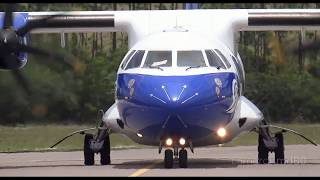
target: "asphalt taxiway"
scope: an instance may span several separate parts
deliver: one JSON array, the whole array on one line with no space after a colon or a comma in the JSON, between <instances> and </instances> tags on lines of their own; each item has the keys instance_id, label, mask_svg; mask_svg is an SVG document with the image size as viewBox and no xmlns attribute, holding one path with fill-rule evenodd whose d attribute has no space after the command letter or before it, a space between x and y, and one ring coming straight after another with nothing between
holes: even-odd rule
<instances>
[{"instance_id":1,"label":"asphalt taxiway","mask_svg":"<svg viewBox=\"0 0 320 180\"><path fill-rule=\"evenodd\" d=\"M257 146L220 147L212 146L214 147L197 148L193 154L188 150L189 163L187 169L178 168L178 162L175 162L173 169L165 169L163 166L163 153L159 155L156 148L116 150L111 151L111 165L101 166L99 160L99 155L95 155L95 166L83 166L83 151L67 152L39 152L17 153L0 153L0 176L320 176L320 147L311 145L285 145L285 154L286 160L285 164L274 164L274 153L269 153L270 164L264 165L257 164Z\"/></svg>"}]
</instances>

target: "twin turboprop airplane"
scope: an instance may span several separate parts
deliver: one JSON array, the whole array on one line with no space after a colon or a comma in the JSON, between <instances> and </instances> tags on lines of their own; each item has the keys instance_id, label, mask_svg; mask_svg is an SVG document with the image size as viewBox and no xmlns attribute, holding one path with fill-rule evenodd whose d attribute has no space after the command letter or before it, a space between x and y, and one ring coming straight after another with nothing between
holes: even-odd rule
<instances>
[{"instance_id":1,"label":"twin turboprop airplane","mask_svg":"<svg viewBox=\"0 0 320 180\"><path fill-rule=\"evenodd\" d=\"M94 165L94 154L99 153L101 157L100 161L102 165L110 164L110 133L120 133L126 135L136 143L159 147L159 154L164 148L164 167L173 168L174 156L179 162L179 167L187 168L187 151L188 147L193 153L196 147L227 143L243 133L253 131L259 133L258 148L258 164L268 163L269 152L275 152L275 163L285 163L284 150L283 132L292 132L304 138L316 146L317 144L295 131L269 124L264 120L261 111L249 100L243 96L245 88L245 74L242 61L235 45L236 34L240 31L259 31L300 30L319 29L320 21L320 10L314 9L238 9L226 10L198 9L196 10L150 10L128 11L84 11L62 12L15 12L11 21L12 13L5 13L1 20L4 25L0 33L0 68L5 69L15 69L23 67L27 62L26 53L37 53L41 51L28 46L24 35L28 33L105 32L127 32L129 50L123 59L118 69L116 82L115 103L103 114L101 123L96 134L85 133L90 129L82 130L72 133L51 147L53 147L67 138L77 133L85 134L84 143L84 165ZM277 128L282 130L274 134L268 128Z\"/></svg>"}]
</instances>

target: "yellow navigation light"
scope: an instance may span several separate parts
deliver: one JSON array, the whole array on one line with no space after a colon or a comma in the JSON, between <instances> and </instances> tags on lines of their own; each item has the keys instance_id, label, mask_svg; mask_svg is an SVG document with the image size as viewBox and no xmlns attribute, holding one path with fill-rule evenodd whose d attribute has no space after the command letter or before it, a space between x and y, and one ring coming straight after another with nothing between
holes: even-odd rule
<instances>
[{"instance_id":1,"label":"yellow navigation light","mask_svg":"<svg viewBox=\"0 0 320 180\"><path fill-rule=\"evenodd\" d=\"M225 128L222 127L217 130L217 135L222 138L225 137L226 133L226 132Z\"/></svg>"},{"instance_id":2,"label":"yellow navigation light","mask_svg":"<svg viewBox=\"0 0 320 180\"><path fill-rule=\"evenodd\" d=\"M173 144L173 140L170 138L168 138L168 140L167 138L165 142L167 146L171 146Z\"/></svg>"}]
</instances>

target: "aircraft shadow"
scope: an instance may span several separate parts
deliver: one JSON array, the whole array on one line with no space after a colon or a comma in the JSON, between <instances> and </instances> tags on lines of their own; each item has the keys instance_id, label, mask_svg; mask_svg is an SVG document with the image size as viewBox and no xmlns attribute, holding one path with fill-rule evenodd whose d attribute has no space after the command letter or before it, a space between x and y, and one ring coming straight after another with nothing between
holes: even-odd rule
<instances>
[{"instance_id":1,"label":"aircraft shadow","mask_svg":"<svg viewBox=\"0 0 320 180\"><path fill-rule=\"evenodd\" d=\"M197 158L199 159L189 159L188 162L188 169L204 169L225 168L236 168L240 165L244 165L248 166L252 165L259 165L257 162L249 161L243 161L223 159ZM131 161L123 162L119 164L110 164L113 165L113 168L120 169L139 169L143 168L154 169L165 169L163 163L163 161L147 160L135 160ZM320 163L316 162L312 162L296 163L288 162L284 164L274 164L274 162L271 162L267 165L277 165L281 166L290 165L320 165ZM178 160L174 161L173 169L178 169L179 167ZM156 165L151 165L154 164Z\"/></svg>"},{"instance_id":2,"label":"aircraft shadow","mask_svg":"<svg viewBox=\"0 0 320 180\"><path fill-rule=\"evenodd\" d=\"M240 165L259 165L254 162L247 162L224 159L199 158L197 159L188 159L188 169L203 169L226 168L236 168ZM139 169L143 168L154 169L165 169L163 165L163 160L154 161L156 160L129 160L131 161L126 161L119 163L111 163L110 165L106 165L106 167L110 166L109 167L117 169ZM56 164L48 165L44 164L40 165L22 165L0 166L0 170L11 169L35 168L39 168L70 167L83 167L85 166L81 163L77 164ZM297 163L289 163L282 164L285 165L320 165L317 161L316 163L311 162ZM177 160L175 160L174 165L172 169L178 169L179 165ZM93 167L96 166L98 167L101 166L97 161ZM269 165L273 165L272 161ZM87 167L92 167L91 165ZM265 165L260 165L263 166Z\"/></svg>"},{"instance_id":3,"label":"aircraft shadow","mask_svg":"<svg viewBox=\"0 0 320 180\"><path fill-rule=\"evenodd\" d=\"M69 164L71 165L65 164L56 164L54 165L30 165L14 166L2 166L1 165L0 170L5 169L16 169L31 168L44 168L53 167L51 168L58 167L81 167L85 165L81 164Z\"/></svg>"},{"instance_id":4,"label":"aircraft shadow","mask_svg":"<svg viewBox=\"0 0 320 180\"><path fill-rule=\"evenodd\" d=\"M188 162L188 168L195 169L200 169L219 168L235 168L242 163L238 161L226 160L214 159L204 158L200 158L198 159L189 159ZM149 169L165 169L163 163L163 161L145 160L141 160L137 161L134 161L124 162L120 164L114 164L113 168L120 169L139 169L145 167ZM178 168L179 168L179 165L177 160L174 161L173 169ZM152 166L151 165L151 164L156 164Z\"/></svg>"}]
</instances>

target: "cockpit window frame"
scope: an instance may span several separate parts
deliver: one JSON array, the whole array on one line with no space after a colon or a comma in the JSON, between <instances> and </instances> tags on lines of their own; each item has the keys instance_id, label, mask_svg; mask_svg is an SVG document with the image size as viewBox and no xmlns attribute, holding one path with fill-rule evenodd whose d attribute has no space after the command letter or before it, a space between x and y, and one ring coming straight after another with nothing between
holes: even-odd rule
<instances>
[{"instance_id":1,"label":"cockpit window frame","mask_svg":"<svg viewBox=\"0 0 320 180\"><path fill-rule=\"evenodd\" d=\"M143 61L144 61L146 54L146 50L136 50L136 52L135 52L127 63L124 69L125 70L133 69L136 68L140 68ZM143 52L143 55L140 62L139 66L134 67L130 68L128 68L129 63L132 61L133 57L135 57L135 55L139 52Z\"/></svg>"},{"instance_id":2,"label":"cockpit window frame","mask_svg":"<svg viewBox=\"0 0 320 180\"><path fill-rule=\"evenodd\" d=\"M130 51L127 55L128 56L125 56L123 61L121 65L120 66L121 69L124 70L125 70L126 66L131 59L137 51L138 50L134 50Z\"/></svg>"},{"instance_id":3,"label":"cockpit window frame","mask_svg":"<svg viewBox=\"0 0 320 180\"><path fill-rule=\"evenodd\" d=\"M220 68L224 69L228 69L224 62L218 54L217 52L212 49L204 49L205 56L207 59L209 68L210 67L219 67L217 66L215 66L211 65L208 56L209 58L207 51L212 53L214 57L215 55L217 59L218 57L218 60L216 60L220 62L217 62L219 64L224 66L219 66Z\"/></svg>"},{"instance_id":4,"label":"cockpit window frame","mask_svg":"<svg viewBox=\"0 0 320 180\"><path fill-rule=\"evenodd\" d=\"M214 49L214 50L216 53L221 59L224 63L228 70L229 69L231 68L231 65L226 56L218 49Z\"/></svg>"}]
</instances>

